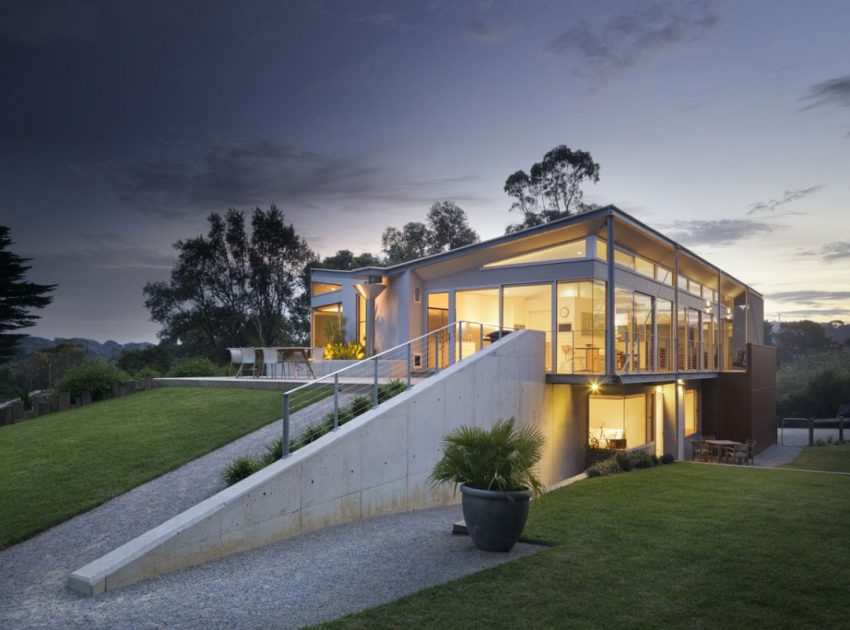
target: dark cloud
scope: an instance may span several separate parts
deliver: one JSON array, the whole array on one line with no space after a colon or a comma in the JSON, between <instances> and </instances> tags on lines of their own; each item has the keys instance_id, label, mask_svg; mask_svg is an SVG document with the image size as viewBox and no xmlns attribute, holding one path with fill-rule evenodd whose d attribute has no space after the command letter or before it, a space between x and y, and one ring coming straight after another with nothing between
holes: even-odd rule
<instances>
[{"instance_id":1,"label":"dark cloud","mask_svg":"<svg viewBox=\"0 0 850 630\"><path fill-rule=\"evenodd\" d=\"M489 44L498 43L504 40L508 34L508 30L489 20L477 19L470 19L464 26L464 35L469 39L478 43Z\"/></svg>"},{"instance_id":2,"label":"dark cloud","mask_svg":"<svg viewBox=\"0 0 850 630\"><path fill-rule=\"evenodd\" d=\"M730 245L742 240L772 233L777 226L765 222L746 219L721 219L719 220L706 220L678 221L671 224L666 232L669 237L686 245L710 245L719 246Z\"/></svg>"},{"instance_id":3,"label":"dark cloud","mask_svg":"<svg viewBox=\"0 0 850 630\"><path fill-rule=\"evenodd\" d=\"M697 40L716 27L720 21L719 15L710 3L699 1L683 4L668 2L660 2L634 9L601 23L591 23L583 20L565 31L550 42L545 50L551 54L568 56L575 59L574 68L577 74L586 75L588 69L600 75L608 75L640 63L649 55L682 43Z\"/></svg>"},{"instance_id":4,"label":"dark cloud","mask_svg":"<svg viewBox=\"0 0 850 630\"><path fill-rule=\"evenodd\" d=\"M801 304L805 305L816 306L824 302L829 302L850 300L850 291L801 290L796 291L791 291L772 293L765 295L769 299L780 302Z\"/></svg>"},{"instance_id":5,"label":"dark cloud","mask_svg":"<svg viewBox=\"0 0 850 630\"><path fill-rule=\"evenodd\" d=\"M82 268L108 270L152 270L167 271L173 267L176 255L162 252L118 241L113 244L103 242L97 247L83 247L61 251L53 251L35 252L34 258L38 260L40 269L46 273L50 271L59 272L66 269Z\"/></svg>"},{"instance_id":6,"label":"dark cloud","mask_svg":"<svg viewBox=\"0 0 850 630\"><path fill-rule=\"evenodd\" d=\"M824 188L824 185L818 185L807 188L794 190L785 190L781 198L753 203L748 206L747 215L751 215L761 212L774 212L780 207L799 200L812 194Z\"/></svg>"},{"instance_id":7,"label":"dark cloud","mask_svg":"<svg viewBox=\"0 0 850 630\"><path fill-rule=\"evenodd\" d=\"M392 9L387 9L365 14L352 15L351 19L357 22L383 27L396 28L408 28L399 11Z\"/></svg>"},{"instance_id":8,"label":"dark cloud","mask_svg":"<svg viewBox=\"0 0 850 630\"><path fill-rule=\"evenodd\" d=\"M810 87L807 94L801 99L808 104L803 107L801 111L803 111L822 106L834 106L850 108L850 74L818 83Z\"/></svg>"},{"instance_id":9,"label":"dark cloud","mask_svg":"<svg viewBox=\"0 0 850 630\"><path fill-rule=\"evenodd\" d=\"M481 180L478 176L464 175L441 178L406 177L397 171L378 166L361 156L330 155L318 152L298 150L285 143L263 141L230 145L220 144L210 147L197 158L188 157L182 148L176 155L161 155L153 159L102 164L77 170L85 177L95 177L104 182L119 203L154 215L172 217L203 214L228 207L264 206L276 202L284 207L337 209L362 211L372 205L428 204L439 198L451 198L457 201L481 200L465 191L468 183Z\"/></svg>"}]
</instances>

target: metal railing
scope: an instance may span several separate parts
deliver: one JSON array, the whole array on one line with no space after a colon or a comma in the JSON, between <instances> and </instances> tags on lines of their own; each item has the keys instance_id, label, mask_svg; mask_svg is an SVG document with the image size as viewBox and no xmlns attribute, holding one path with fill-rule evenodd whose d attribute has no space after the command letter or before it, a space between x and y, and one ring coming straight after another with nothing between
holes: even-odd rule
<instances>
[{"instance_id":1,"label":"metal railing","mask_svg":"<svg viewBox=\"0 0 850 630\"><path fill-rule=\"evenodd\" d=\"M281 456L286 457L294 450L337 428L341 425L446 368L467 358L510 332L495 325L459 320L334 372L310 381L283 394L283 423ZM292 425L297 417L297 426Z\"/></svg>"}]
</instances>

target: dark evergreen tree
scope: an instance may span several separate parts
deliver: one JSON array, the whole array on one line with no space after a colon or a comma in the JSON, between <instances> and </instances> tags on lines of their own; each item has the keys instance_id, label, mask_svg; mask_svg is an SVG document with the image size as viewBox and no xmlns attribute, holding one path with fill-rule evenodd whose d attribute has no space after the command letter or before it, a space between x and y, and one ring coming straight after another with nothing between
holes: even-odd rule
<instances>
[{"instance_id":1,"label":"dark evergreen tree","mask_svg":"<svg viewBox=\"0 0 850 630\"><path fill-rule=\"evenodd\" d=\"M53 297L49 295L57 285L44 285L26 281L25 274L32 267L26 264L30 259L23 258L8 249L13 243L10 237L10 229L5 226L0 226L0 364L13 357L16 343L26 335L8 332L33 326L39 317L31 312L35 309L42 309L52 302Z\"/></svg>"}]
</instances>

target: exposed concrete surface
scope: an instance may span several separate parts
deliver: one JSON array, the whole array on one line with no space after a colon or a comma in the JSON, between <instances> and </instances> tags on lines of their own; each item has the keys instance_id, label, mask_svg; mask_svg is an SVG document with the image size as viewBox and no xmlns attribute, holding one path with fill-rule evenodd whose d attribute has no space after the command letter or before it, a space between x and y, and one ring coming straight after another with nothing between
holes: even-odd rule
<instances>
[{"instance_id":1,"label":"exposed concrete surface","mask_svg":"<svg viewBox=\"0 0 850 630\"><path fill-rule=\"evenodd\" d=\"M327 526L381 515L456 503L459 499L447 488L427 485L427 477L441 454L441 437L461 424L489 427L500 418L515 417L519 425L537 425L553 445L563 440L564 418L551 418L545 406L546 390L543 371L544 334L526 329L505 338L374 409L250 477L196 505L73 572L68 584L80 593L95 595L172 571L264 545ZM569 463L553 449L548 449L539 467L542 482L550 484L564 479Z\"/></svg>"},{"instance_id":2,"label":"exposed concrete surface","mask_svg":"<svg viewBox=\"0 0 850 630\"><path fill-rule=\"evenodd\" d=\"M11 630L37 628L296 628L329 620L393 600L426 587L448 581L545 549L537 545L519 544L508 554L478 551L468 537L450 535L451 524L462 516L459 505L375 518L331 527L129 586L94 599L78 595L64 588L66 570L57 559L47 556L40 558L41 569L23 578L14 574L15 566L4 562L0 576L0 627Z\"/></svg>"}]
</instances>

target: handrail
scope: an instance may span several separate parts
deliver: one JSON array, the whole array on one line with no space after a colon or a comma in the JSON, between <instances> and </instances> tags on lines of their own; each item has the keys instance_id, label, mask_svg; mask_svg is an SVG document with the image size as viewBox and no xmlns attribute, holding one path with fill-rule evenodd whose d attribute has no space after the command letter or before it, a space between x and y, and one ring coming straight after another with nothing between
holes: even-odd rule
<instances>
[{"instance_id":1,"label":"handrail","mask_svg":"<svg viewBox=\"0 0 850 630\"><path fill-rule=\"evenodd\" d=\"M364 367L371 364L368 376L364 371L363 382L354 384L371 388L371 404L376 407L379 403L379 364L381 360L396 356L392 361L406 363L406 389L412 388L412 375L415 369L423 368L427 371L429 367L416 364L413 349L416 344L421 344L421 352L415 353L420 356L428 356L429 361L433 359L433 370L435 374L441 369L441 358L451 365L464 359L463 342L459 337L467 326L479 327L477 351L483 349L485 340L484 328L492 328L501 331L499 325L460 320L433 330L352 364L286 391L283 395L283 428L282 457L288 457L290 450L290 426L291 398L293 394L315 388L317 384L333 385L333 430L340 425L340 376L346 374L356 374L363 371ZM439 348L443 343L449 344L446 358L440 356L444 351ZM431 337L435 339L433 355L429 357ZM441 337L447 333L444 343ZM400 356L402 350L405 356Z\"/></svg>"}]
</instances>

